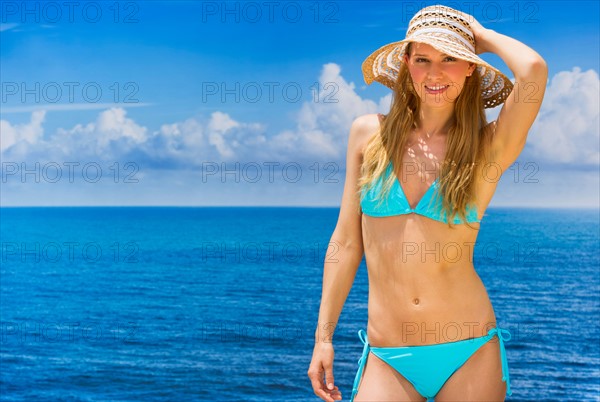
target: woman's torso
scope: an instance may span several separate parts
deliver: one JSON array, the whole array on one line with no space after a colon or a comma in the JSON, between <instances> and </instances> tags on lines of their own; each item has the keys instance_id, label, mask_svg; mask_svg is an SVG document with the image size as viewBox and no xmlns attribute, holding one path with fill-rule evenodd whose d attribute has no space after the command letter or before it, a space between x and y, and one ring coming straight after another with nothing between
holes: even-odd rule
<instances>
[{"instance_id":1,"label":"woman's torso","mask_svg":"<svg viewBox=\"0 0 600 402\"><path fill-rule=\"evenodd\" d=\"M465 224L458 224L451 228L447 224L415 213L402 215L378 217L362 214L362 234L369 279L368 328L370 343L374 346L384 347L389 346L422 345L455 341L485 335L496 323L494 312L486 290L473 265L473 253L480 223L471 223L472 228ZM404 173L402 177L402 189L411 207L415 207L437 175L445 154L445 139L440 138L424 143L409 144L402 156L403 167L411 167L415 173ZM480 220L497 184L477 179L475 188L478 196L477 211ZM399 168L393 171L398 180Z\"/></svg>"}]
</instances>

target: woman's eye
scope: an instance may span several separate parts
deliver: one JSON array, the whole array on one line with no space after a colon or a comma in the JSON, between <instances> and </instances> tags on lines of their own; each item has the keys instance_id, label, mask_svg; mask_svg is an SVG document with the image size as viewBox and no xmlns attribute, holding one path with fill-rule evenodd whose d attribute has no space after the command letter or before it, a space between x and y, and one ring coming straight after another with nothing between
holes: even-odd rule
<instances>
[{"instance_id":1,"label":"woman's eye","mask_svg":"<svg viewBox=\"0 0 600 402\"><path fill-rule=\"evenodd\" d=\"M417 57L416 62L420 63L421 62L426 62L429 60L422 58L418 58ZM445 60L452 61L456 61L456 58L448 56L448 57L445 58Z\"/></svg>"}]
</instances>

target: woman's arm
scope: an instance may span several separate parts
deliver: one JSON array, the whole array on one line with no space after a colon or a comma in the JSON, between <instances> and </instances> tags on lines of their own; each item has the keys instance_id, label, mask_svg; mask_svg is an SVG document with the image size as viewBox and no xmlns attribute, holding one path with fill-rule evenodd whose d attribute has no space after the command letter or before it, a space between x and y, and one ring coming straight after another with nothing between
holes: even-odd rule
<instances>
[{"instance_id":1,"label":"woman's arm","mask_svg":"<svg viewBox=\"0 0 600 402\"><path fill-rule=\"evenodd\" d=\"M332 402L343 397L334 382L333 366L334 354L332 341L334 333L341 311L353 284L356 274L364 253L362 237L360 206L360 200L356 191L362 160L362 150L366 141L372 132L376 131L378 126L377 115L366 115L356 118L350 130L347 153L346 178L338 222L330 241L324 265L321 300L317 327L315 331L315 344L312 358L308 373L315 395L326 401Z\"/></svg>"},{"instance_id":2,"label":"woman's arm","mask_svg":"<svg viewBox=\"0 0 600 402\"><path fill-rule=\"evenodd\" d=\"M331 342L338 319L344 304L353 284L356 274L364 253L362 240L361 215L358 211L360 201L356 192L362 158L362 150L370 133L375 131L378 123L377 118L369 115L357 117L353 123L350 130L346 160L346 176L344 190L337 224L330 241L324 264L321 304L319 313L318 324L315 333L315 342Z\"/></svg>"},{"instance_id":3,"label":"woman's arm","mask_svg":"<svg viewBox=\"0 0 600 402\"><path fill-rule=\"evenodd\" d=\"M470 23L474 33L477 53L490 52L497 54L511 70L515 77L514 88L504 103L496 121L491 123L493 130L492 146L495 160L504 171L515 161L524 148L529 130L539 112L545 92L548 74L548 70L545 60L535 51L520 41L490 29L483 28L474 18Z\"/></svg>"},{"instance_id":4,"label":"woman's arm","mask_svg":"<svg viewBox=\"0 0 600 402\"><path fill-rule=\"evenodd\" d=\"M334 232L330 241L324 265L322 288L322 294L318 321L318 325L315 331L315 343L331 343L333 339L333 335L344 304L351 289L359 266L363 256L363 250L362 245L338 233Z\"/></svg>"}]
</instances>

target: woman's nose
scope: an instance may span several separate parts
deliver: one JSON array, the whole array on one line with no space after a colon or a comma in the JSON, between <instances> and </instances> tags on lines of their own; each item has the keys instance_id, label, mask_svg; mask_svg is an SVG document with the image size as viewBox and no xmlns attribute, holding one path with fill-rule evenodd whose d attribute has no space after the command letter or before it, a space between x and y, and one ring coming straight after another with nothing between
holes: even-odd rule
<instances>
[{"instance_id":1,"label":"woman's nose","mask_svg":"<svg viewBox=\"0 0 600 402\"><path fill-rule=\"evenodd\" d=\"M443 72L443 67L435 63L432 63L428 71L428 76L433 79L441 76Z\"/></svg>"}]
</instances>

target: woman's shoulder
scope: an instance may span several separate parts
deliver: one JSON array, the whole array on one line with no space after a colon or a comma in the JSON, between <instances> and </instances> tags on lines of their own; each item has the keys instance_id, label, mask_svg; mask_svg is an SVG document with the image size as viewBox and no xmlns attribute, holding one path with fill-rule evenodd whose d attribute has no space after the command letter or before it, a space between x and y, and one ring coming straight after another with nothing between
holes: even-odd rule
<instances>
[{"instance_id":1,"label":"woman's shoulder","mask_svg":"<svg viewBox=\"0 0 600 402\"><path fill-rule=\"evenodd\" d=\"M379 131L383 115L378 113L373 113L371 114L366 114L356 117L352 123L352 126L350 132L350 141L356 144L362 151L366 145L373 136Z\"/></svg>"},{"instance_id":2,"label":"woman's shoulder","mask_svg":"<svg viewBox=\"0 0 600 402\"><path fill-rule=\"evenodd\" d=\"M385 115L378 113L372 113L370 114L366 114L360 115L353 120L352 127L353 129L358 131L371 133L375 130L379 129L385 118Z\"/></svg>"},{"instance_id":3,"label":"woman's shoulder","mask_svg":"<svg viewBox=\"0 0 600 402\"><path fill-rule=\"evenodd\" d=\"M379 131L381 125L383 120L383 115L379 113L374 113L370 114L366 114L360 115L353 120L351 130L350 136L354 135L363 139L366 140L374 134Z\"/></svg>"}]
</instances>

